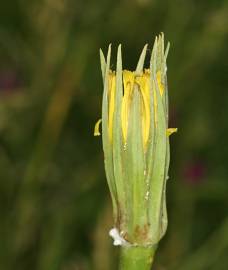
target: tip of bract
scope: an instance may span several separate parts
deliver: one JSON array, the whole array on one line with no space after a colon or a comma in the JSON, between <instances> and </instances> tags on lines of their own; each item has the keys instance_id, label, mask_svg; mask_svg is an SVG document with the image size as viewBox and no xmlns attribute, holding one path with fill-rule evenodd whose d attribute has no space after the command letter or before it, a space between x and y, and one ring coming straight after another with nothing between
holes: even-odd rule
<instances>
[{"instance_id":1,"label":"tip of bract","mask_svg":"<svg viewBox=\"0 0 228 270\"><path fill-rule=\"evenodd\" d=\"M139 58L139 59L136 69L136 74L139 73L141 73L143 70L145 59L147 50L148 44L146 44L143 49Z\"/></svg>"}]
</instances>

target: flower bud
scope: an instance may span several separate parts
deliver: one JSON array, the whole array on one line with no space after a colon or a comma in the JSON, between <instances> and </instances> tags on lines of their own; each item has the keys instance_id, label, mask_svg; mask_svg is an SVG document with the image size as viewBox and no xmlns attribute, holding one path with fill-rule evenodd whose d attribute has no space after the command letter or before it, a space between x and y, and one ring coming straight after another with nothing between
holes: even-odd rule
<instances>
[{"instance_id":1,"label":"flower bud","mask_svg":"<svg viewBox=\"0 0 228 270\"><path fill-rule=\"evenodd\" d=\"M147 50L147 45L144 46L135 71L122 70L122 65L121 44L118 48L116 71L110 70L111 46L109 47L106 61L103 54L100 50L101 65L104 87L102 107L102 136L105 167L106 175L111 195L114 215L114 226L123 240L132 245L145 246L157 244L167 229L166 194L166 184L168 176L168 171L170 155L169 150L169 136L177 129L168 129L168 92L166 70L167 72L166 61L169 48L169 44L164 52L164 37L162 33L158 38L155 39L150 61L150 65L148 69L144 69L144 62ZM99 121L95 127L95 131L94 135L99 135Z\"/></svg>"}]
</instances>

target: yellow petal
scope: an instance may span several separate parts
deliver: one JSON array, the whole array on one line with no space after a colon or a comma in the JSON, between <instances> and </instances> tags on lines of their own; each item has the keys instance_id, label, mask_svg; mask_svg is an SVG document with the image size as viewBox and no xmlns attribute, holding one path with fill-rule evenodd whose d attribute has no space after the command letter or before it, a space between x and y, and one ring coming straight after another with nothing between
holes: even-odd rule
<instances>
[{"instance_id":1,"label":"yellow petal","mask_svg":"<svg viewBox=\"0 0 228 270\"><path fill-rule=\"evenodd\" d=\"M170 135L177 132L177 128L168 128L166 132L167 136L171 136Z\"/></svg>"},{"instance_id":2,"label":"yellow petal","mask_svg":"<svg viewBox=\"0 0 228 270\"><path fill-rule=\"evenodd\" d=\"M149 76L149 72L145 73L141 76L137 76L135 80L136 82L139 86L141 95L142 95L142 130L143 138L144 150L145 148L149 137L150 125L150 103L149 82L150 84Z\"/></svg>"},{"instance_id":3,"label":"yellow petal","mask_svg":"<svg viewBox=\"0 0 228 270\"><path fill-rule=\"evenodd\" d=\"M133 91L134 81L134 73L126 70L125 70L123 72L123 79L124 93L122 101L121 111L121 115L122 131L124 140L126 143L127 135L128 121L129 113L129 109L131 97L132 89Z\"/></svg>"},{"instance_id":4,"label":"yellow petal","mask_svg":"<svg viewBox=\"0 0 228 270\"><path fill-rule=\"evenodd\" d=\"M100 118L96 123L94 129L94 136L100 136L101 135L99 129L100 125L102 120Z\"/></svg>"},{"instance_id":5,"label":"yellow petal","mask_svg":"<svg viewBox=\"0 0 228 270\"><path fill-rule=\"evenodd\" d=\"M114 109L115 103L116 81L116 76L114 72L111 72L109 75L109 94L108 92L109 100L109 107L108 124L108 128L110 141L112 142L112 137L113 131L112 133L113 125L113 121Z\"/></svg>"}]
</instances>

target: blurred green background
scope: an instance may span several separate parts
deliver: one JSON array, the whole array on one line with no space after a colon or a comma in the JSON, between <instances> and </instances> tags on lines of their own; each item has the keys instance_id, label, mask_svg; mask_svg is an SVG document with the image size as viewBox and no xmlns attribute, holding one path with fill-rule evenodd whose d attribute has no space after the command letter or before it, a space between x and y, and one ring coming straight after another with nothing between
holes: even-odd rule
<instances>
[{"instance_id":1,"label":"blurred green background","mask_svg":"<svg viewBox=\"0 0 228 270\"><path fill-rule=\"evenodd\" d=\"M113 57L118 44L122 42L124 68L134 69L144 43L152 44L156 35L163 31L166 39L172 43L168 60L168 70L170 105L170 127L178 127L178 133L171 137L171 158L170 179L168 183L168 201L169 223L168 231L161 243L155 261L154 270L228 270L228 232L228 145L227 141L228 127L228 58L228 0L127 0L123 1L63 0L15 0L1 1L0 8L0 270L82 270L93 269L98 270L117 269L118 249L113 247L107 231L112 227L112 210L104 172L101 139L92 137L94 124L101 114L102 83L99 59L99 48L103 48L106 54L108 43L113 43Z\"/></svg>"}]
</instances>

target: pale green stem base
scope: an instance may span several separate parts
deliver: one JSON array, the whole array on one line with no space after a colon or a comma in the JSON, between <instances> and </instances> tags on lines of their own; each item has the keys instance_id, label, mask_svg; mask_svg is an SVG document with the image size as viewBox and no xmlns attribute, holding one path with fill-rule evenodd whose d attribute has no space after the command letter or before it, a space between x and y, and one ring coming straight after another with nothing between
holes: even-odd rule
<instances>
[{"instance_id":1,"label":"pale green stem base","mask_svg":"<svg viewBox=\"0 0 228 270\"><path fill-rule=\"evenodd\" d=\"M157 245L152 247L122 247L121 250L120 266L119 270L149 270L151 269Z\"/></svg>"}]
</instances>

